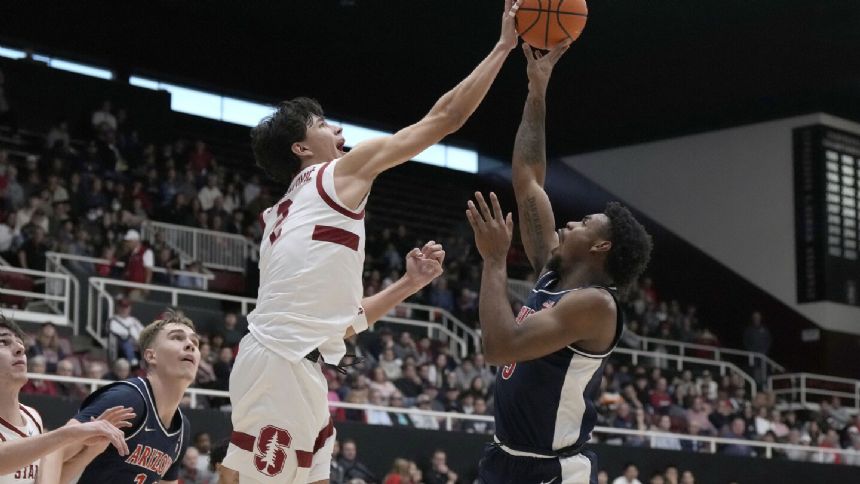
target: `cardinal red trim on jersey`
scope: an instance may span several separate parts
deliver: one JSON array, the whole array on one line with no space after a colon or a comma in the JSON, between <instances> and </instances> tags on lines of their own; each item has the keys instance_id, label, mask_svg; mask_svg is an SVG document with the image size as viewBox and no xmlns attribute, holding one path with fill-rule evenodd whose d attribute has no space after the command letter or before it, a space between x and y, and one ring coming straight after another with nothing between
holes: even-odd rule
<instances>
[{"instance_id":1,"label":"cardinal red trim on jersey","mask_svg":"<svg viewBox=\"0 0 860 484\"><path fill-rule=\"evenodd\" d=\"M354 251L358 250L360 237L358 235L340 228L328 226L316 225L312 237L313 240L335 243L348 247Z\"/></svg>"},{"instance_id":2,"label":"cardinal red trim on jersey","mask_svg":"<svg viewBox=\"0 0 860 484\"><path fill-rule=\"evenodd\" d=\"M19 404L19 406L20 410L26 414L33 422L36 426L40 434L43 432L42 426L41 426L39 422L27 409L27 408L22 405Z\"/></svg>"},{"instance_id":3,"label":"cardinal red trim on jersey","mask_svg":"<svg viewBox=\"0 0 860 484\"><path fill-rule=\"evenodd\" d=\"M0 418L0 425L3 425L17 434L22 437L28 437L28 435L27 435L22 432L17 428L1 417Z\"/></svg>"},{"instance_id":4,"label":"cardinal red trim on jersey","mask_svg":"<svg viewBox=\"0 0 860 484\"><path fill-rule=\"evenodd\" d=\"M355 220L362 220L364 217L365 211L363 208L361 212L357 213L342 206L337 203L328 195L323 186L323 178L325 170L331 162L327 162L321 167L316 179L316 187L321 197L331 208L344 215Z\"/></svg>"},{"instance_id":5,"label":"cardinal red trim on jersey","mask_svg":"<svg viewBox=\"0 0 860 484\"><path fill-rule=\"evenodd\" d=\"M326 440L333 435L334 431L333 423L331 419L330 420L326 427L322 429L317 438L315 442L314 447L313 453L315 453L321 449L325 444Z\"/></svg>"},{"instance_id":6,"label":"cardinal red trim on jersey","mask_svg":"<svg viewBox=\"0 0 860 484\"><path fill-rule=\"evenodd\" d=\"M241 449L249 452L253 452L253 446L255 441L255 437L245 433L236 431L233 431L231 435L230 442L235 445Z\"/></svg>"},{"instance_id":7,"label":"cardinal red trim on jersey","mask_svg":"<svg viewBox=\"0 0 860 484\"><path fill-rule=\"evenodd\" d=\"M312 464L314 454L311 452L296 450L297 459L297 463L298 467L303 468L310 468Z\"/></svg>"}]
</instances>

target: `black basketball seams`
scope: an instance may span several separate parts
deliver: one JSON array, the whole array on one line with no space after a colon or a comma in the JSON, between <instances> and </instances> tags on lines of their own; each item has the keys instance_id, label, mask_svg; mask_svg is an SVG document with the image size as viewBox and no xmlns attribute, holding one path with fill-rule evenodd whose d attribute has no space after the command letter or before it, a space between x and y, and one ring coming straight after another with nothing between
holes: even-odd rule
<instances>
[{"instance_id":1,"label":"black basketball seams","mask_svg":"<svg viewBox=\"0 0 860 484\"><path fill-rule=\"evenodd\" d=\"M549 12L541 8L542 4L541 0L538 0L538 4L539 8L537 9L529 8L531 9L524 9L520 8L519 10L538 11L538 15L532 23L520 33L521 36L524 35L532 29L539 21L544 12Z\"/></svg>"}]
</instances>

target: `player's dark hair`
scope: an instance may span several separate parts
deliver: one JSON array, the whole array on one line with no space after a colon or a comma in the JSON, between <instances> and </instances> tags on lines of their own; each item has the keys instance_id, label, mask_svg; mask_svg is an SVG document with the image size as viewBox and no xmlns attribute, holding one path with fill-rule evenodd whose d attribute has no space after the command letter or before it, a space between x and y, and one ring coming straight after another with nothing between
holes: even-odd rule
<instances>
[{"instance_id":1,"label":"player's dark hair","mask_svg":"<svg viewBox=\"0 0 860 484\"><path fill-rule=\"evenodd\" d=\"M229 438L225 438L220 441L216 445L211 448L210 453L210 462L209 467L211 471L216 472L218 464L222 463L226 455L230 440Z\"/></svg>"},{"instance_id":2,"label":"player's dark hair","mask_svg":"<svg viewBox=\"0 0 860 484\"><path fill-rule=\"evenodd\" d=\"M7 319L4 315L0 315L0 328L5 328L11 332L15 336L23 341L25 340L25 334L23 330L11 319Z\"/></svg>"},{"instance_id":3,"label":"player's dark hair","mask_svg":"<svg viewBox=\"0 0 860 484\"><path fill-rule=\"evenodd\" d=\"M622 290L638 279L648 264L653 245L651 237L627 208L617 202L609 202L603 212L610 220L609 237L612 243L606 262L606 268L615 285Z\"/></svg>"},{"instance_id":4,"label":"player's dark hair","mask_svg":"<svg viewBox=\"0 0 860 484\"><path fill-rule=\"evenodd\" d=\"M316 100L305 97L298 97L291 100L281 102L274 113L262 119L258 125L251 130L251 145L258 166L262 168L270 178L280 183L288 185L299 171L301 163L300 159L292 150L292 145L304 139L308 128L314 116L323 117L323 112L320 105Z\"/></svg>"}]
</instances>

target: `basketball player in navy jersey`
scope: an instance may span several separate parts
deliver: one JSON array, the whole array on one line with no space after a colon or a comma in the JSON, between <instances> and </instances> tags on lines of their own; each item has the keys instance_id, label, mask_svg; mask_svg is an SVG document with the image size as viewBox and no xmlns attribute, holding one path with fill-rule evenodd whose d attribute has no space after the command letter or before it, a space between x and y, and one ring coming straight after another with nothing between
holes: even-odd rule
<instances>
[{"instance_id":1,"label":"basketball player in navy jersey","mask_svg":"<svg viewBox=\"0 0 860 484\"><path fill-rule=\"evenodd\" d=\"M130 409L121 407L109 408L98 419L73 427L65 427L44 433L41 416L36 410L19 402L19 391L27 381L27 362L24 334L17 324L0 315L0 484L14 483L23 484L37 482L46 468L41 458L69 444L95 445L110 442L121 452L128 452L120 428L131 425L125 420L133 416Z\"/></svg>"},{"instance_id":2,"label":"basketball player in navy jersey","mask_svg":"<svg viewBox=\"0 0 860 484\"><path fill-rule=\"evenodd\" d=\"M181 399L196 375L199 364L199 340L192 321L169 310L163 318L148 325L140 334L139 343L147 374L145 378L137 377L115 382L96 391L83 402L80 411L67 425L74 426L87 421L107 408L123 405L133 408L136 415L130 427L125 429L126 453L120 454L114 448L96 447L68 447L64 457L74 456L78 466L64 468L62 476L54 476L46 482L68 483L83 471L78 483L123 483L134 484L177 483L182 459L190 439L190 424L179 408Z\"/></svg>"},{"instance_id":3,"label":"basketball player in navy jersey","mask_svg":"<svg viewBox=\"0 0 860 484\"><path fill-rule=\"evenodd\" d=\"M496 434L493 445L487 447L480 465L479 478L485 484L512 483L575 484L596 483L597 466L594 454L583 448L597 420L593 400L597 395L605 362L621 337L624 325L615 290L636 280L648 264L652 239L627 209L615 202L608 204L604 212L588 215L555 231L553 210L543 187L546 167L544 126L546 89L552 68L570 44L561 45L543 56L524 44L528 64L529 92L513 153L513 182L519 210L521 237L531 265L541 275L517 318L512 317L507 292L506 258L514 229L511 213L504 216L495 193L490 195L490 204L477 192L475 202L468 202L467 217L475 233L476 245L484 261L479 307L479 316L487 362L503 366L498 373L495 388L495 412Z\"/></svg>"}]
</instances>

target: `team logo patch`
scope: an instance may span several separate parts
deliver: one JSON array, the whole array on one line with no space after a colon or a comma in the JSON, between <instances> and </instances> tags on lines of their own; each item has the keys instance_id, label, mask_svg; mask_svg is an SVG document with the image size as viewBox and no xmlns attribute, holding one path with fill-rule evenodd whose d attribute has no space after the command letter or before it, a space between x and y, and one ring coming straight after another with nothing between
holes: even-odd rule
<instances>
[{"instance_id":1,"label":"team logo patch","mask_svg":"<svg viewBox=\"0 0 860 484\"><path fill-rule=\"evenodd\" d=\"M516 367L516 363L512 363L505 365L502 370L501 375L504 380L506 380L510 379L514 372Z\"/></svg>"},{"instance_id":2,"label":"team logo patch","mask_svg":"<svg viewBox=\"0 0 860 484\"><path fill-rule=\"evenodd\" d=\"M291 436L287 430L275 427L270 425L262 428L256 441L256 452L254 456L254 462L258 471L270 477L279 474L283 469L287 457L286 450L291 444Z\"/></svg>"}]
</instances>

